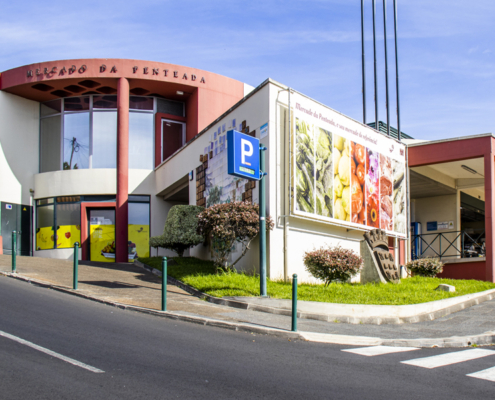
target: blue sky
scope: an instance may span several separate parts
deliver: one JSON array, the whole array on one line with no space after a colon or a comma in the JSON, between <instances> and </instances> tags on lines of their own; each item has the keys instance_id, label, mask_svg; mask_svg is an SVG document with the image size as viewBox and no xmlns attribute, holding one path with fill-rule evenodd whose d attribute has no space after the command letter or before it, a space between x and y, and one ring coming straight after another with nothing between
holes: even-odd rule
<instances>
[{"instance_id":1,"label":"blue sky","mask_svg":"<svg viewBox=\"0 0 495 400\"><path fill-rule=\"evenodd\" d=\"M0 18L0 71L35 62L72 58L130 58L161 61L212 71L256 86L269 77L287 85L357 120L362 121L360 15L360 0L239 1L235 0L127 1L41 2L37 1L9 2L2 0ZM418 139L435 139L495 132L495 2L491 0L464 1L430 0L398 0L399 24L399 58L401 101L401 125L403 131ZM367 66L368 122L374 121L372 40L371 31L371 0L366 0L366 44ZM378 64L380 119L386 121L385 105L382 1L377 0ZM391 125L396 126L395 101L395 77L392 0L387 0Z\"/></svg>"}]
</instances>

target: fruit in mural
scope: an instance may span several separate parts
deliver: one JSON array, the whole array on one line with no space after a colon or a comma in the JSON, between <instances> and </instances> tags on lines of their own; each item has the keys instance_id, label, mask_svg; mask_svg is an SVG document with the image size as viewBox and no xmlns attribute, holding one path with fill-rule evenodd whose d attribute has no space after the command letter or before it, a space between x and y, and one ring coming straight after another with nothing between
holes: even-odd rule
<instances>
[{"instance_id":1,"label":"fruit in mural","mask_svg":"<svg viewBox=\"0 0 495 400\"><path fill-rule=\"evenodd\" d=\"M71 233L70 232L66 232L65 235L65 236L68 240L71 236Z\"/></svg>"},{"instance_id":2,"label":"fruit in mural","mask_svg":"<svg viewBox=\"0 0 495 400\"><path fill-rule=\"evenodd\" d=\"M111 244L107 244L102 250L102 256L103 254L104 253L115 253L115 243L114 240Z\"/></svg>"}]
</instances>

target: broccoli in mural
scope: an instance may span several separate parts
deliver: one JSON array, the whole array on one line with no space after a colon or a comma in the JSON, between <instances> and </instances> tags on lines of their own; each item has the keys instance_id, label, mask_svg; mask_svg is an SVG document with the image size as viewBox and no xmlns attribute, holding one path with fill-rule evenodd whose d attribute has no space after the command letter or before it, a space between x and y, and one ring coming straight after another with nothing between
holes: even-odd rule
<instances>
[{"instance_id":1,"label":"broccoli in mural","mask_svg":"<svg viewBox=\"0 0 495 400\"><path fill-rule=\"evenodd\" d=\"M327 217L332 217L333 203L333 169L332 146L332 133L308 123L296 117L296 206L298 210L310 213L315 213Z\"/></svg>"}]
</instances>

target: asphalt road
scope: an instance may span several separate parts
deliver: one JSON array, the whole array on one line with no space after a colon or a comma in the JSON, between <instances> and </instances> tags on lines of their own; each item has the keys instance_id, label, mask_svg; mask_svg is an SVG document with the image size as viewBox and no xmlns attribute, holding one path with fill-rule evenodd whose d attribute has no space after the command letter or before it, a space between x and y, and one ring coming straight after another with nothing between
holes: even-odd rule
<instances>
[{"instance_id":1,"label":"asphalt road","mask_svg":"<svg viewBox=\"0 0 495 400\"><path fill-rule=\"evenodd\" d=\"M259 399L420 399L495 399L495 382L470 377L465 375L495 366L495 354L472 360L430 369L405 364L400 361L457 352L463 349L425 349L368 357L343 351L349 347L294 341L273 337L236 332L166 319L118 309L0 276L0 331L30 342L103 371L95 373L0 335L0 399Z\"/></svg>"}]
</instances>

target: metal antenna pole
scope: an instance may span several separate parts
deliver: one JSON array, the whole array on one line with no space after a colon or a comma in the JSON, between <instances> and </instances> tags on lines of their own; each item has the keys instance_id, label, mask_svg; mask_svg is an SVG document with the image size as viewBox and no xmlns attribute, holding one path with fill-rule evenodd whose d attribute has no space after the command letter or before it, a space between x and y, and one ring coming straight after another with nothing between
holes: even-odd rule
<instances>
[{"instance_id":1,"label":"metal antenna pole","mask_svg":"<svg viewBox=\"0 0 495 400\"><path fill-rule=\"evenodd\" d=\"M366 85L365 62L365 46L364 23L364 0L361 0L361 28L362 50L362 84L363 106L363 123L366 124Z\"/></svg>"},{"instance_id":2,"label":"metal antenna pole","mask_svg":"<svg viewBox=\"0 0 495 400\"><path fill-rule=\"evenodd\" d=\"M389 99L388 76L388 67L387 44L387 23L386 4L386 0L383 0L383 6L384 28L384 43L385 65L385 72L386 94L386 102L387 124L387 135L390 136L390 120L389 103Z\"/></svg>"},{"instance_id":3,"label":"metal antenna pole","mask_svg":"<svg viewBox=\"0 0 495 400\"><path fill-rule=\"evenodd\" d=\"M394 9L394 29L395 47L396 81L396 92L397 114L397 120L398 140L401 141L401 137L400 116L400 112L399 89L399 77L398 54L398 50L397 27L397 1L395 0L393 1Z\"/></svg>"},{"instance_id":4,"label":"metal antenna pole","mask_svg":"<svg viewBox=\"0 0 495 400\"><path fill-rule=\"evenodd\" d=\"M379 125L378 127L379 122L378 117L378 99L377 76L377 66L376 43L376 0L372 0L373 16L373 38L374 60L374 90L375 112L375 129L379 132Z\"/></svg>"}]
</instances>

